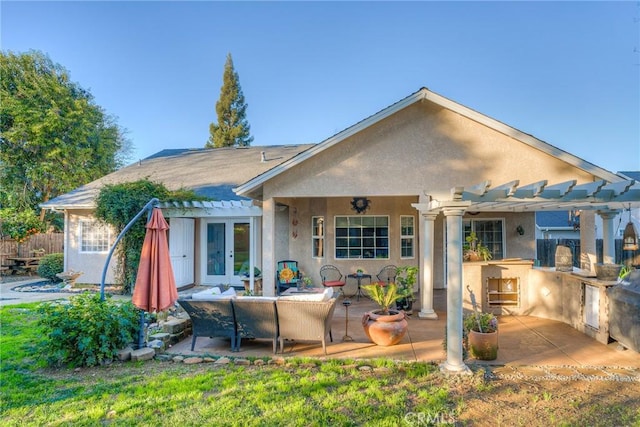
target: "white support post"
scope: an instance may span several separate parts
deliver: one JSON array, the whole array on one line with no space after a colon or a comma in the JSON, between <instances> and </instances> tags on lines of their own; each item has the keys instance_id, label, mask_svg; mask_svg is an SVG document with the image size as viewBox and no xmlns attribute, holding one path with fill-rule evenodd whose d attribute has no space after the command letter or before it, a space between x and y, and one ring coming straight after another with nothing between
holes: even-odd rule
<instances>
[{"instance_id":1,"label":"white support post","mask_svg":"<svg viewBox=\"0 0 640 427\"><path fill-rule=\"evenodd\" d=\"M263 268L262 272L263 284L263 296L275 296L277 293L275 287L275 275L276 261L274 256L275 250L275 200L271 198L263 201L263 205L262 238L262 254L263 260L262 264Z\"/></svg>"},{"instance_id":2,"label":"white support post","mask_svg":"<svg viewBox=\"0 0 640 427\"><path fill-rule=\"evenodd\" d=\"M434 254L434 223L438 213L428 212L430 213L423 213L421 224L423 231L421 264L422 276L420 293L421 297L421 309L417 316L421 319L435 320L439 318L433 307L433 276Z\"/></svg>"},{"instance_id":3,"label":"white support post","mask_svg":"<svg viewBox=\"0 0 640 427\"><path fill-rule=\"evenodd\" d=\"M603 221L603 264L615 264L615 241L614 222L614 218L618 215L619 211L611 211L598 211L598 213L601 217Z\"/></svg>"},{"instance_id":4,"label":"white support post","mask_svg":"<svg viewBox=\"0 0 640 427\"><path fill-rule=\"evenodd\" d=\"M439 367L444 373L471 374L470 369L464 364L463 357L463 293L462 262L463 236L462 217L467 205L463 202L442 208L446 217L447 231L447 334L447 360Z\"/></svg>"}]
</instances>

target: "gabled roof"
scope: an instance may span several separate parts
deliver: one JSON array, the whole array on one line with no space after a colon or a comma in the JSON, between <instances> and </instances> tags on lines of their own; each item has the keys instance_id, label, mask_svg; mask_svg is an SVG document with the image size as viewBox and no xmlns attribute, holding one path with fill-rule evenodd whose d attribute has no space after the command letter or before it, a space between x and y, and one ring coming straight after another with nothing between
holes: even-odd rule
<instances>
[{"instance_id":1,"label":"gabled roof","mask_svg":"<svg viewBox=\"0 0 640 427\"><path fill-rule=\"evenodd\" d=\"M261 186L270 179L350 137L355 134L416 103L428 101L450 110L528 145L609 182L617 182L623 179L617 175L523 132L442 96L425 88L422 88L416 92L350 127L332 136L297 156L293 157L267 172L256 177L234 189L237 195L255 198L262 198Z\"/></svg>"},{"instance_id":2,"label":"gabled roof","mask_svg":"<svg viewBox=\"0 0 640 427\"><path fill-rule=\"evenodd\" d=\"M212 200L222 200L243 199L234 194L232 188L259 175L314 145L306 145L276 146L257 146L245 148L181 149L164 150L65 194L59 196L41 205L42 207L51 209L84 208L91 209L95 207L95 198L103 185L136 181L142 179L163 183L169 190L176 190L182 188L193 190L197 194ZM264 162L261 156L264 151Z\"/></svg>"}]
</instances>

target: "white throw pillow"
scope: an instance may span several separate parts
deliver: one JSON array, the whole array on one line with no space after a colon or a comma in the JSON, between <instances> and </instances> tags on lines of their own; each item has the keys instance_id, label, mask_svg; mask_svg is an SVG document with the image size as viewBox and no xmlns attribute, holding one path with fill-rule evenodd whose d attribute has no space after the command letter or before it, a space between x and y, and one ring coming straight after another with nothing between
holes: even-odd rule
<instances>
[{"instance_id":1,"label":"white throw pillow","mask_svg":"<svg viewBox=\"0 0 640 427\"><path fill-rule=\"evenodd\" d=\"M325 301L325 292L321 293L303 293L283 296L279 297L280 300L289 301L305 301L320 302Z\"/></svg>"},{"instance_id":2,"label":"white throw pillow","mask_svg":"<svg viewBox=\"0 0 640 427\"><path fill-rule=\"evenodd\" d=\"M236 292L235 288L231 287L230 288L224 291L221 295L234 296L236 295Z\"/></svg>"},{"instance_id":3,"label":"white throw pillow","mask_svg":"<svg viewBox=\"0 0 640 427\"><path fill-rule=\"evenodd\" d=\"M221 293L220 288L218 287L213 287L213 288L192 294L192 299L197 300L210 299L215 295L220 295Z\"/></svg>"}]
</instances>

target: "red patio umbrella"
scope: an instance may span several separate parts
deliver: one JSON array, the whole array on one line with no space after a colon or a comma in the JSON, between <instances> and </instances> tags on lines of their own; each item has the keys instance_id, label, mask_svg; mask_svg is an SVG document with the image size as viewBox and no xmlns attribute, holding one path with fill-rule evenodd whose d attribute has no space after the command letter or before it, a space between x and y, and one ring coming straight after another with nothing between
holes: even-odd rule
<instances>
[{"instance_id":1,"label":"red patio umbrella","mask_svg":"<svg viewBox=\"0 0 640 427\"><path fill-rule=\"evenodd\" d=\"M147 229L141 252L141 257L132 300L134 305L147 312L162 311L172 306L178 300L178 295L171 263L166 232L169 227L159 208L154 208L151 217L146 226Z\"/></svg>"}]
</instances>

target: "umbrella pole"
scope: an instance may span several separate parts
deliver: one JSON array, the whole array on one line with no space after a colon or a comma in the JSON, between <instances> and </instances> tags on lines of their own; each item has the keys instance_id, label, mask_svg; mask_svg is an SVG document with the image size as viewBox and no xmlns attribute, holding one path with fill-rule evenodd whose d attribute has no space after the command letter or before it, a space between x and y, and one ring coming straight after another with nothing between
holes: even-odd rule
<instances>
[{"instance_id":1,"label":"umbrella pole","mask_svg":"<svg viewBox=\"0 0 640 427\"><path fill-rule=\"evenodd\" d=\"M110 260L117 245L124 235L133 225L145 212L150 211L153 206L159 202L159 199L153 197L142 209L125 227L120 233L111 248L107 256L104 268L102 274L100 288L100 297L101 301L105 301L105 280Z\"/></svg>"},{"instance_id":2,"label":"umbrella pole","mask_svg":"<svg viewBox=\"0 0 640 427\"><path fill-rule=\"evenodd\" d=\"M145 341L144 325L145 323L145 312L142 310L140 310L140 317L138 343L138 349L142 349L144 347Z\"/></svg>"}]
</instances>

